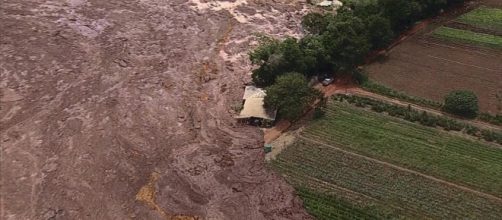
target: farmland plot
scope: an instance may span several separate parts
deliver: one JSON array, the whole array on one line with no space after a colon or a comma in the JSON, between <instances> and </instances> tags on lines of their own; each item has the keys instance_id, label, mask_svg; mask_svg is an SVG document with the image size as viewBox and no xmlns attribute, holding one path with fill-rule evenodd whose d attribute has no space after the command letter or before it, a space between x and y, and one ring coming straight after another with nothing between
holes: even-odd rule
<instances>
[{"instance_id":1,"label":"farmland plot","mask_svg":"<svg viewBox=\"0 0 502 220\"><path fill-rule=\"evenodd\" d=\"M406 93L413 96L421 97L441 102L444 96L453 90L463 89L475 92L480 101L480 111L495 114L502 114L502 61L500 63L501 51L442 41L419 35L411 38L394 48L390 53L388 59L382 62L375 62L365 67L371 79L392 89Z\"/></svg>"},{"instance_id":2,"label":"farmland plot","mask_svg":"<svg viewBox=\"0 0 502 220\"><path fill-rule=\"evenodd\" d=\"M418 218L453 219L457 218L478 219L502 219L502 199L500 199L502 177L498 174L502 168L502 150L490 147L442 132L409 123L391 119L385 116L351 107L345 104L330 104L329 110L325 118L315 122L303 132L296 143L284 150L272 164L274 168L284 175L289 182L296 187L299 194L310 213L320 219L368 219L391 218ZM468 182L470 188L459 186ZM484 193L478 190L489 191Z\"/></svg>"},{"instance_id":3,"label":"farmland plot","mask_svg":"<svg viewBox=\"0 0 502 220\"><path fill-rule=\"evenodd\" d=\"M377 113L352 108L349 104L336 102L327 112L327 118L313 123L303 134L306 137L310 138L364 155L386 161L416 170L431 174L438 177L478 188L484 191L502 196L502 149L488 146L476 141L461 138L433 128L429 128L390 117L384 117Z\"/></svg>"},{"instance_id":4,"label":"farmland plot","mask_svg":"<svg viewBox=\"0 0 502 220\"><path fill-rule=\"evenodd\" d=\"M366 70L369 74L370 79L398 91L414 96L441 102L444 96L453 90L470 90L476 93L480 101L480 112L488 112L494 115L502 113L502 63L500 57L502 57L502 16L501 1L486 1L482 3L485 5L457 17L436 19L441 23L431 25L423 31L411 37L391 50L388 57L380 62L375 62L366 66Z\"/></svg>"}]
</instances>

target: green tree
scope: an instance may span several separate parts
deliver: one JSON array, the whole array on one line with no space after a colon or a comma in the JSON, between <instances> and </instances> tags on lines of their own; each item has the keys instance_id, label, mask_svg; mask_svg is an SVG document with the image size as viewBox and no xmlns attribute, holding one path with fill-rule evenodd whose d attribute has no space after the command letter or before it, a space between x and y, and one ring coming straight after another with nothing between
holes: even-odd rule
<instances>
[{"instance_id":1,"label":"green tree","mask_svg":"<svg viewBox=\"0 0 502 220\"><path fill-rule=\"evenodd\" d=\"M457 91L453 91L448 94L445 98L444 103L444 108L443 106L444 111L461 116L466 117L472 118L476 117L479 109L478 104L478 99L476 95L471 91L459 90Z\"/></svg>"},{"instance_id":2,"label":"green tree","mask_svg":"<svg viewBox=\"0 0 502 220\"><path fill-rule=\"evenodd\" d=\"M365 22L368 33L368 39L372 46L372 49L378 49L386 47L390 43L394 36L389 19L379 15L371 15L365 18Z\"/></svg>"},{"instance_id":3,"label":"green tree","mask_svg":"<svg viewBox=\"0 0 502 220\"><path fill-rule=\"evenodd\" d=\"M307 107L315 100L322 97L322 93L308 85L306 78L302 74L293 72L292 73L288 73L278 77L276 83L266 89L267 95L264 100L265 106L276 108L280 116L286 119L291 120L299 118Z\"/></svg>"},{"instance_id":4,"label":"green tree","mask_svg":"<svg viewBox=\"0 0 502 220\"><path fill-rule=\"evenodd\" d=\"M333 60L323 44L322 37L318 35L309 35L300 40L300 45L304 53L304 59L307 69L309 70L306 76L311 76L315 74L324 73L332 73L333 69Z\"/></svg>"},{"instance_id":5,"label":"green tree","mask_svg":"<svg viewBox=\"0 0 502 220\"><path fill-rule=\"evenodd\" d=\"M283 42L273 39L264 40L259 47L250 53L250 58L253 64L260 65L260 68L254 70L252 76L254 83L260 86L267 86L272 85L277 77L287 72L299 72L303 73L308 72L307 64L304 53L299 44L295 38L286 38Z\"/></svg>"},{"instance_id":6,"label":"green tree","mask_svg":"<svg viewBox=\"0 0 502 220\"><path fill-rule=\"evenodd\" d=\"M419 3L415 1L411 0L379 0L379 4L382 9L383 15L387 17L391 23L393 30L401 30L406 28L412 23L417 20L420 13L421 8Z\"/></svg>"},{"instance_id":7,"label":"green tree","mask_svg":"<svg viewBox=\"0 0 502 220\"><path fill-rule=\"evenodd\" d=\"M364 22L359 18L355 16L349 11L341 11L330 20L326 30L322 35L323 40L323 44L327 51L333 61L333 71L347 72L351 71L354 67L363 62L366 55L369 51L370 47L370 43L368 41L368 34Z\"/></svg>"},{"instance_id":8,"label":"green tree","mask_svg":"<svg viewBox=\"0 0 502 220\"><path fill-rule=\"evenodd\" d=\"M302 23L301 21L302 26L308 33L313 34L320 34L324 32L326 28L327 24L327 21L325 16L319 13L309 13L302 18Z\"/></svg>"}]
</instances>

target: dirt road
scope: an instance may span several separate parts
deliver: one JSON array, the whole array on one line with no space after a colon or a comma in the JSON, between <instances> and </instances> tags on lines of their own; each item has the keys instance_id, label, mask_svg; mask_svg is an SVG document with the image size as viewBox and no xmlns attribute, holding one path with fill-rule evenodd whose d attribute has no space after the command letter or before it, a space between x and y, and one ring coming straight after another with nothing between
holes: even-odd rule
<instances>
[{"instance_id":1,"label":"dirt road","mask_svg":"<svg viewBox=\"0 0 502 220\"><path fill-rule=\"evenodd\" d=\"M223 1L139 0L133 1L101 0L3 0L0 6L0 71L1 107L0 111L1 175L1 219L174 219L178 217L189 219L309 219L293 190L284 180L264 167L261 135L256 128L235 125L229 106L240 101L244 83L249 80L250 65L245 53L256 43L253 33L257 32L278 36L299 34L298 23L305 5L291 1L271 1L251 0Z\"/></svg>"}]
</instances>

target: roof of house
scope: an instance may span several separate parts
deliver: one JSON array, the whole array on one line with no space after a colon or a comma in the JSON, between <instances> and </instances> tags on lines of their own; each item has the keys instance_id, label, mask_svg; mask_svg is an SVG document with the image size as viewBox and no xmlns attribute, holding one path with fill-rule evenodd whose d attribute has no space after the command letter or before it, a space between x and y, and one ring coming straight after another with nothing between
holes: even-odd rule
<instances>
[{"instance_id":1,"label":"roof of house","mask_svg":"<svg viewBox=\"0 0 502 220\"><path fill-rule=\"evenodd\" d=\"M274 110L270 109L266 109L264 106L264 98L260 98L252 97L245 100L243 108L240 113L236 118L250 118L252 117L265 119L270 120L275 120L277 110L276 112L275 108Z\"/></svg>"},{"instance_id":2,"label":"roof of house","mask_svg":"<svg viewBox=\"0 0 502 220\"><path fill-rule=\"evenodd\" d=\"M326 7L332 6L339 7L343 5L343 3L339 1L335 0L324 0L326 1L322 1L316 4L319 6Z\"/></svg>"},{"instance_id":3,"label":"roof of house","mask_svg":"<svg viewBox=\"0 0 502 220\"><path fill-rule=\"evenodd\" d=\"M267 95L266 94L265 90L258 88L254 86L246 86L245 89L243 97L243 100L245 100L252 97L255 98L263 98Z\"/></svg>"}]
</instances>

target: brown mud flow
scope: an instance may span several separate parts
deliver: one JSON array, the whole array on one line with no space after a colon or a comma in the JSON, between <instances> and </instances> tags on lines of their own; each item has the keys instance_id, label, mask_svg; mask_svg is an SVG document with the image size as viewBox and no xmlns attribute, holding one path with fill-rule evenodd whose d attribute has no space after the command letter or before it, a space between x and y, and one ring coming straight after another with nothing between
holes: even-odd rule
<instances>
[{"instance_id":1,"label":"brown mud flow","mask_svg":"<svg viewBox=\"0 0 502 220\"><path fill-rule=\"evenodd\" d=\"M278 37L299 34L299 20L305 11L305 3L288 0L280 1L241 0L231 1L169 0L106 1L94 0L3 0L0 7L0 69L1 219L309 219L300 202L283 179L265 168L262 150L263 138L258 129L236 124L232 117L231 105L240 101L243 84L250 81L250 64L246 54L256 43L256 32Z\"/></svg>"}]
</instances>

